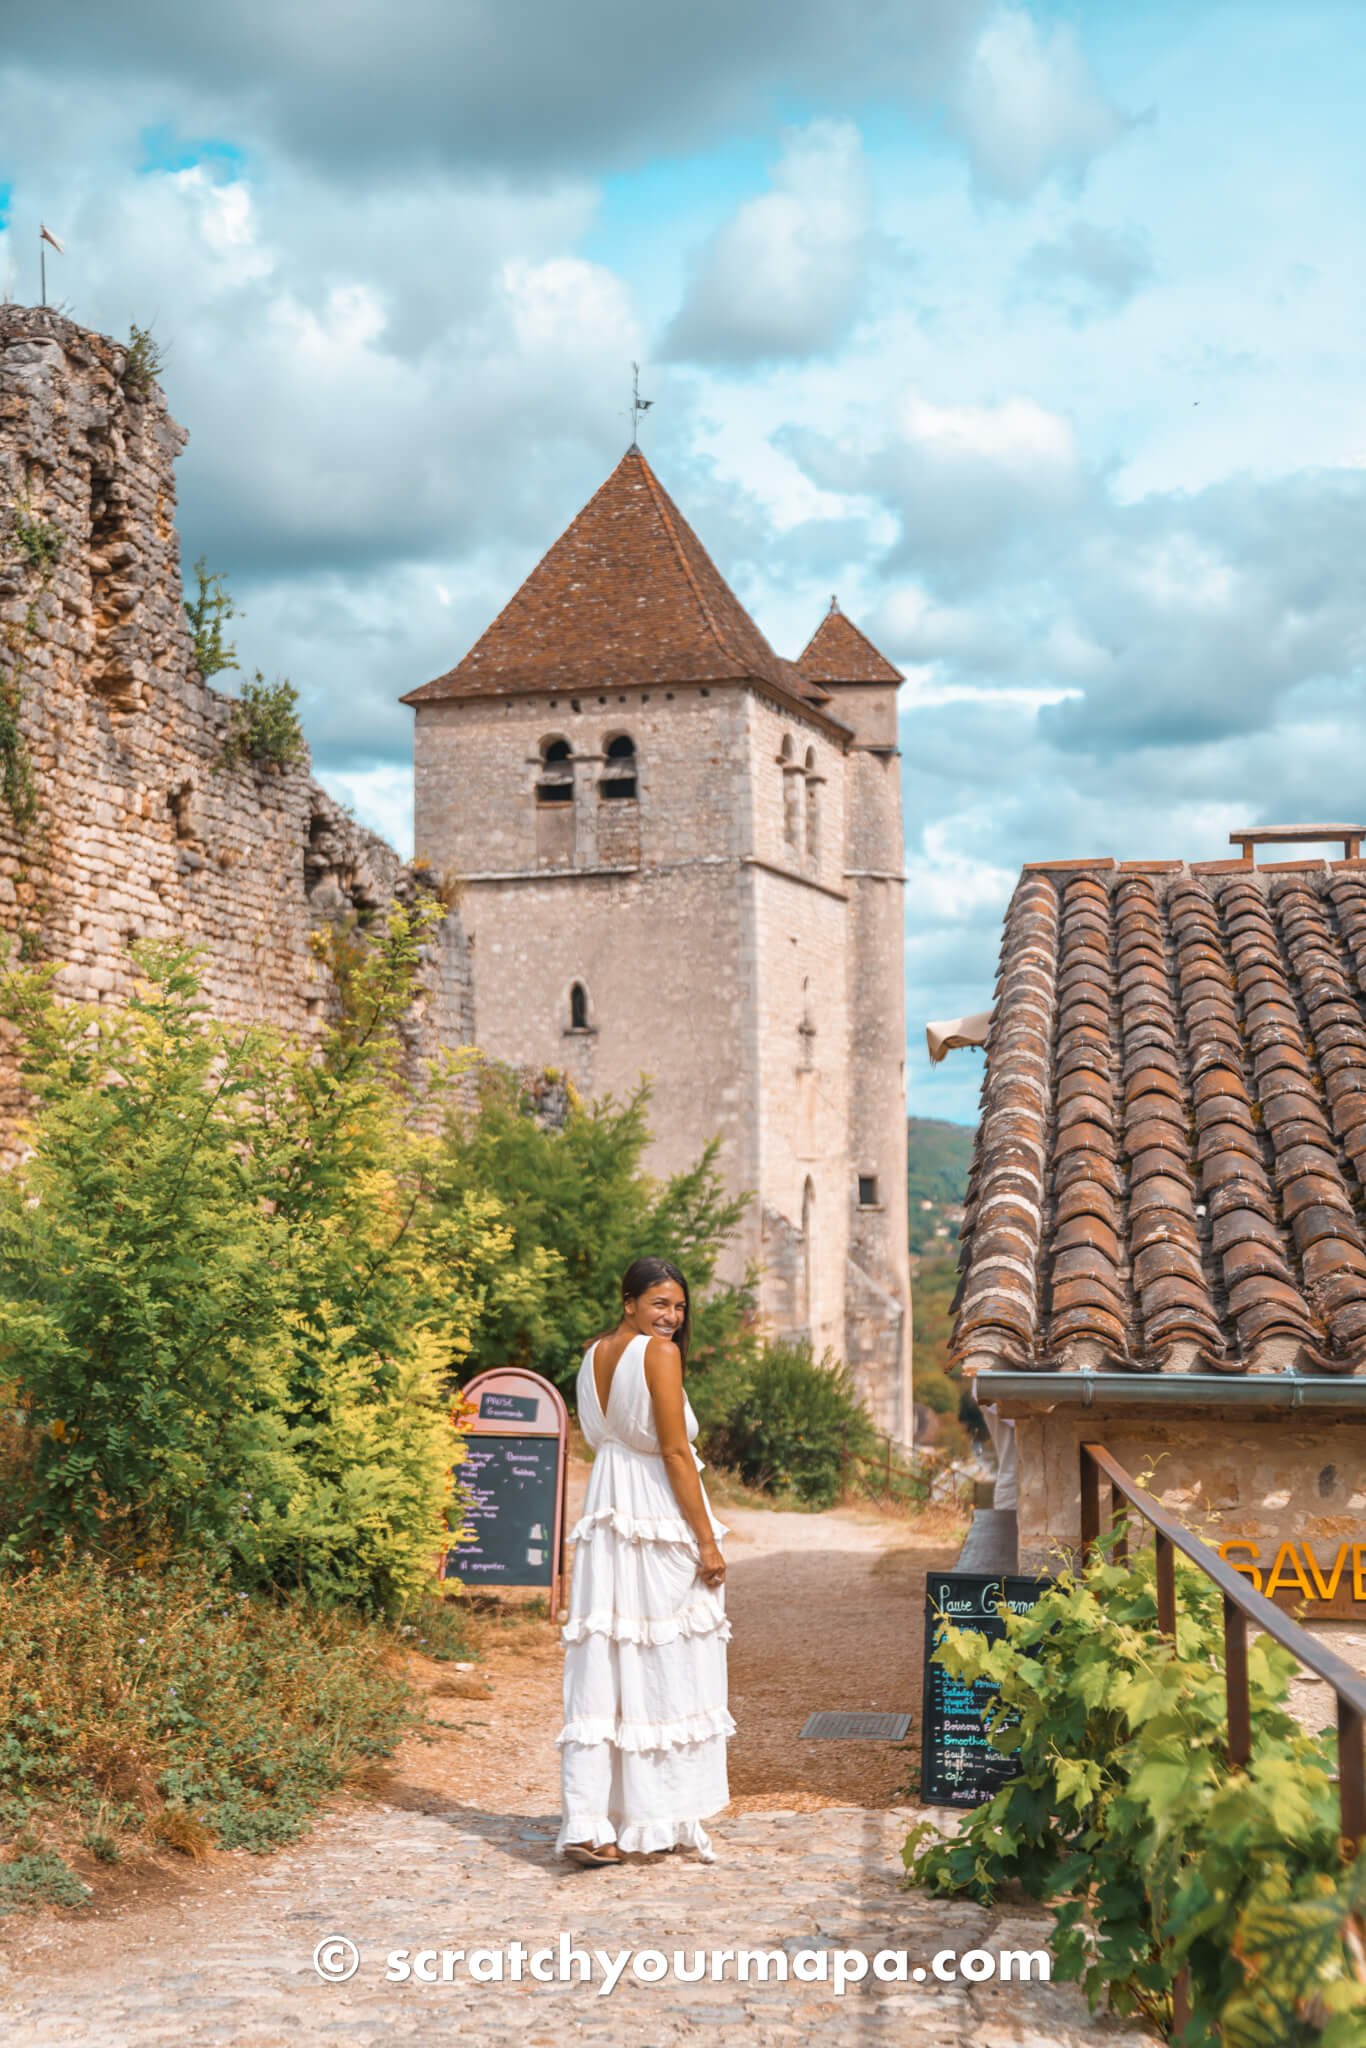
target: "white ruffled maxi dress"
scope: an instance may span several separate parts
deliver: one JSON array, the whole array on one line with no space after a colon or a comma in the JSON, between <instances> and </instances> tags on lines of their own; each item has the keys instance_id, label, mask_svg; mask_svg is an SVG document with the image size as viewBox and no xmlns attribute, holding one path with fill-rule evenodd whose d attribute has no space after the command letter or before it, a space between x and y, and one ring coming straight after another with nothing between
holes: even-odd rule
<instances>
[{"instance_id":1,"label":"white ruffled maxi dress","mask_svg":"<svg viewBox=\"0 0 1366 2048\"><path fill-rule=\"evenodd\" d=\"M564 1725L557 1739L562 1761L562 1819L556 1844L616 1842L623 1852L651 1852L682 1844L694 1847L705 1862L715 1860L702 1822L729 1804L725 1741L736 1729L727 1704L727 1642L731 1634L722 1589L708 1589L698 1576L699 1544L678 1506L661 1455L644 1368L647 1335L630 1342L615 1365L605 1414L598 1400L591 1346L578 1369L577 1400L579 1422L595 1456L582 1514L571 1533L575 1548L569 1616L564 1629ZM697 1436L697 1420L685 1394L685 1419L690 1442ZM719 1544L728 1531L706 1510Z\"/></svg>"}]
</instances>

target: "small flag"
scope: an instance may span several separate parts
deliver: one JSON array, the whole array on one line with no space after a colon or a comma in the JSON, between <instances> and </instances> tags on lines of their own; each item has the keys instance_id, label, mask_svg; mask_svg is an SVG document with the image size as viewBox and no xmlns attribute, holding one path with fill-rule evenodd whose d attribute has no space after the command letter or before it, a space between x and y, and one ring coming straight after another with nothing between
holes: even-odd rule
<instances>
[{"instance_id":1,"label":"small flag","mask_svg":"<svg viewBox=\"0 0 1366 2048\"><path fill-rule=\"evenodd\" d=\"M64 253L64 243L43 225L40 222L40 239L50 245L59 253Z\"/></svg>"}]
</instances>

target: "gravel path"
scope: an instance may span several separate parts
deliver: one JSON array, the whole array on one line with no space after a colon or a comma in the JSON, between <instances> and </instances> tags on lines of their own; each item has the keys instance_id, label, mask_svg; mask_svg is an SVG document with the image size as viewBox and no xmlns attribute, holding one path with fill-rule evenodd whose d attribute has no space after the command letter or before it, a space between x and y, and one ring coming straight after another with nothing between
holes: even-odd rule
<instances>
[{"instance_id":1,"label":"gravel path","mask_svg":"<svg viewBox=\"0 0 1366 2048\"><path fill-rule=\"evenodd\" d=\"M900 1886L898 1849L911 1820L912 1750L884 1744L798 1742L796 1732L810 1710L835 1707L917 1710L923 1571L953 1553L945 1535L863 1511L804 1516L717 1505L729 1528L732 1702L740 1732L731 1744L732 1809L709 1825L719 1860L709 1867L686 1855L634 1860L620 1871L575 1871L550 1853L557 1824L560 1644L546 1620L487 1621L475 1670L422 1665L436 1726L410 1741L360 1798L340 1803L303 1843L268 1859L221 1854L202 1867L147 1866L122 1894L78 1914L53 1912L0 1925L0 2005L6 2036L34 2048L282 2048L469 2040L478 2048L604 2040L629 2048L663 2048L740 2031L759 2045L874 2041L937 2048L1136 2048L1151 2035L1089 2016L1071 1987L937 1981L929 1966L940 1951L1040 1950L1045 1922L1036 1916L931 1901ZM733 1956L721 1980L642 1982L630 1966L607 1995L592 1951L663 1951L774 1950L767 1981L737 1982ZM590 1954L591 1982L532 1981L530 1952L557 1949L562 1934ZM388 1957L423 1951L459 1953L446 1982L390 1981ZM348 1936L361 1959L349 1982L322 1982L311 1958L329 1935ZM854 1981L837 1997L833 1977L885 1949L905 1956L906 1981ZM526 1944L522 1981L479 1981L496 1964L469 1952Z\"/></svg>"}]
</instances>

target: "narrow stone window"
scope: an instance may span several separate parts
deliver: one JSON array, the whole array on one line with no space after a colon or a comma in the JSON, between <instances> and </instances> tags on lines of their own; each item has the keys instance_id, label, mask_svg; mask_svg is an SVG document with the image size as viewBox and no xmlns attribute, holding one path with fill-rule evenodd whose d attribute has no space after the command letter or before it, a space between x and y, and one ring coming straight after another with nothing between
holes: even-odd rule
<instances>
[{"instance_id":1,"label":"narrow stone window","mask_svg":"<svg viewBox=\"0 0 1366 2048\"><path fill-rule=\"evenodd\" d=\"M783 782L783 813L785 841L795 849L799 843L800 815L801 798L799 784L800 771L793 757L793 744L789 735L784 735L780 748L779 761Z\"/></svg>"},{"instance_id":2,"label":"narrow stone window","mask_svg":"<svg viewBox=\"0 0 1366 2048\"><path fill-rule=\"evenodd\" d=\"M536 790L537 806L568 805L573 802L573 772L570 742L562 737L551 737L542 742L540 753L540 767Z\"/></svg>"},{"instance_id":3,"label":"narrow stone window","mask_svg":"<svg viewBox=\"0 0 1366 2048\"><path fill-rule=\"evenodd\" d=\"M817 1028L812 1017L809 998L809 977L803 979L802 990L802 1017L797 1027L800 1045L798 1071L809 1072L814 1066L814 1043L817 1033Z\"/></svg>"},{"instance_id":4,"label":"narrow stone window","mask_svg":"<svg viewBox=\"0 0 1366 2048\"><path fill-rule=\"evenodd\" d=\"M607 801L635 800L637 796L637 756L633 740L628 735L617 735L608 740L605 750L605 772L600 784L600 796Z\"/></svg>"},{"instance_id":5,"label":"narrow stone window","mask_svg":"<svg viewBox=\"0 0 1366 2048\"><path fill-rule=\"evenodd\" d=\"M876 1175L859 1175L858 1180L858 1205L863 1208L875 1208L879 1206L878 1181Z\"/></svg>"},{"instance_id":6,"label":"narrow stone window","mask_svg":"<svg viewBox=\"0 0 1366 2048\"><path fill-rule=\"evenodd\" d=\"M574 982L570 992L570 1030L582 1032L589 1029L589 1009L586 987L580 982Z\"/></svg>"},{"instance_id":7,"label":"narrow stone window","mask_svg":"<svg viewBox=\"0 0 1366 2048\"><path fill-rule=\"evenodd\" d=\"M806 854L813 861L819 860L820 846L820 791L822 779L816 772L816 758L814 749L808 748L805 755L804 767Z\"/></svg>"},{"instance_id":8,"label":"narrow stone window","mask_svg":"<svg viewBox=\"0 0 1366 2048\"><path fill-rule=\"evenodd\" d=\"M813 1327L814 1263L813 1253L815 1192L813 1181L809 1175L804 1182L801 1220L802 1242L802 1322L809 1340Z\"/></svg>"}]
</instances>

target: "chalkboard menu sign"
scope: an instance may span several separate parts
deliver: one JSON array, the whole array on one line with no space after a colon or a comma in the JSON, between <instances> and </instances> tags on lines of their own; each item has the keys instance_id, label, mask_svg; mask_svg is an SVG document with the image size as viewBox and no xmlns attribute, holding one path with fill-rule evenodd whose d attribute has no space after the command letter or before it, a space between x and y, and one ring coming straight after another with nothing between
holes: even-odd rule
<instances>
[{"instance_id":1,"label":"chalkboard menu sign","mask_svg":"<svg viewBox=\"0 0 1366 2048\"><path fill-rule=\"evenodd\" d=\"M464 1422L468 1437L466 1459L456 1468L455 1481L462 1506L458 1540L438 1560L439 1576L458 1580L468 1587L549 1588L548 1615L556 1623L563 1589L568 1412L561 1394L548 1380L523 1368L496 1368L474 1377L464 1390Z\"/></svg>"},{"instance_id":2,"label":"chalkboard menu sign","mask_svg":"<svg viewBox=\"0 0 1366 2048\"><path fill-rule=\"evenodd\" d=\"M968 1684L952 1677L932 1657L945 1625L976 1630L994 1641L1006 1634L1000 1603L1017 1612L1030 1612L1051 1580L964 1572L927 1573L922 1728L922 1801L927 1804L963 1808L978 1807L1016 1773L1014 1762L989 1746L986 1717L1000 1690L994 1681L983 1679Z\"/></svg>"},{"instance_id":3,"label":"chalkboard menu sign","mask_svg":"<svg viewBox=\"0 0 1366 2048\"><path fill-rule=\"evenodd\" d=\"M485 1434L471 1437L467 1458L458 1469L459 1480L473 1498L463 1520L470 1538L447 1553L447 1572L470 1585L550 1586L553 1574L560 1445L557 1437Z\"/></svg>"}]
</instances>

